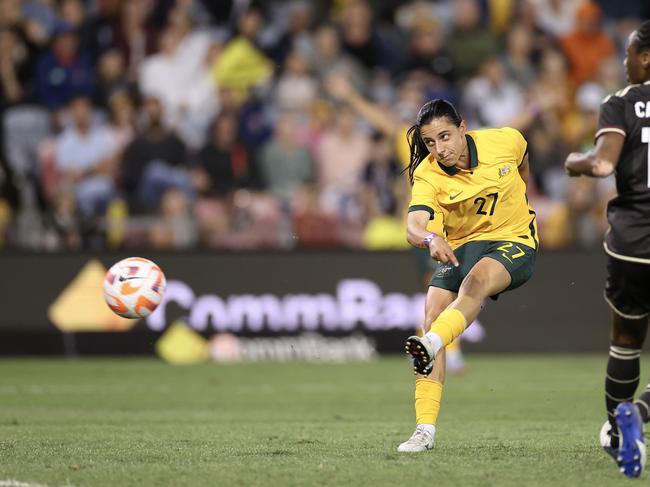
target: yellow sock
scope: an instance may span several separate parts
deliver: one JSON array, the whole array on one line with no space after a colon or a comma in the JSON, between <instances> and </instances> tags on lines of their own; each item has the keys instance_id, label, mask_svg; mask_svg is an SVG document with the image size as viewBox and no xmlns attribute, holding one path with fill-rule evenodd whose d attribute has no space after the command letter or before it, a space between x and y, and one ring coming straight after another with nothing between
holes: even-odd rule
<instances>
[{"instance_id":1,"label":"yellow sock","mask_svg":"<svg viewBox=\"0 0 650 487\"><path fill-rule=\"evenodd\" d=\"M460 351L461 347L460 346L460 339L456 338L450 343L445 347L447 352L451 352Z\"/></svg>"},{"instance_id":2,"label":"yellow sock","mask_svg":"<svg viewBox=\"0 0 650 487\"><path fill-rule=\"evenodd\" d=\"M455 339L460 336L467 326L467 321L464 316L459 310L452 308L443 311L433 323L429 332L436 335L440 338L440 342L436 344L435 354L441 348L447 346Z\"/></svg>"},{"instance_id":3,"label":"yellow sock","mask_svg":"<svg viewBox=\"0 0 650 487\"><path fill-rule=\"evenodd\" d=\"M431 424L435 426L439 411L443 385L439 382L431 379L423 378L418 378L415 384L415 400L416 424Z\"/></svg>"}]
</instances>

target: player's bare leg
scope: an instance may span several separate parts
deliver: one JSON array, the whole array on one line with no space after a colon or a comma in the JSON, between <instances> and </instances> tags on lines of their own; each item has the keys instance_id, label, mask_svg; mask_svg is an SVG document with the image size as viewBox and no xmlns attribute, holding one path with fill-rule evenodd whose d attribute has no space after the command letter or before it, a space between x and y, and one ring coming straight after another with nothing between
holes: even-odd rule
<instances>
[{"instance_id":1,"label":"player's bare leg","mask_svg":"<svg viewBox=\"0 0 650 487\"><path fill-rule=\"evenodd\" d=\"M436 319L432 325L432 329L419 340L411 340L407 342L408 352L420 359L414 364L418 366L416 371L426 375L434 362L438 361L440 351L460 335L469 324L476 319L482 307L482 303L490 296L503 292L510 285L511 277L506 268L499 261L485 256L477 262L462 282L458 295L448 307Z\"/></svg>"}]
</instances>

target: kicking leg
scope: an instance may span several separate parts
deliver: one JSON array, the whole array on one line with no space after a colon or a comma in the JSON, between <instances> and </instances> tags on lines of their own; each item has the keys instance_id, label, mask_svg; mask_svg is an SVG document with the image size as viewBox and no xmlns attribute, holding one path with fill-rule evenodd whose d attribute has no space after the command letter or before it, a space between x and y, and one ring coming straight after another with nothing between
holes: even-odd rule
<instances>
[{"instance_id":1,"label":"kicking leg","mask_svg":"<svg viewBox=\"0 0 650 487\"><path fill-rule=\"evenodd\" d=\"M406 352L412 355L414 362L414 370L417 375L426 377L443 382L446 371L444 362L444 355L442 355L442 364L436 364L434 369L433 361L427 355L427 344L423 345L422 340L430 329L431 325L439 316L456 298L457 294L448 290L432 286L428 289L425 306L425 318L422 327L422 336L411 336L406 342ZM444 349L440 353L445 354Z\"/></svg>"},{"instance_id":2,"label":"kicking leg","mask_svg":"<svg viewBox=\"0 0 650 487\"><path fill-rule=\"evenodd\" d=\"M412 351L420 354L420 366L418 372L425 373L434 361L438 361L441 350L459 336L464 331L468 324L475 320L482 308L482 304L487 297L500 293L510 285L511 277L506 268L499 261L485 256L477 262L461 284L457 298L439 315L421 341L420 348Z\"/></svg>"}]
</instances>

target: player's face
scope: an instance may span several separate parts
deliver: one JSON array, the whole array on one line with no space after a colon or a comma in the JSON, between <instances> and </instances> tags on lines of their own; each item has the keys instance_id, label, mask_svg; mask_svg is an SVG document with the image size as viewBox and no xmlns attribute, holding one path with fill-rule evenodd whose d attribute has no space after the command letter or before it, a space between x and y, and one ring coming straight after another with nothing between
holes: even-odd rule
<instances>
[{"instance_id":1,"label":"player's face","mask_svg":"<svg viewBox=\"0 0 650 487\"><path fill-rule=\"evenodd\" d=\"M637 48L638 46L638 42L637 31L633 31L630 35L627 42L624 64L628 81L633 84L639 84L647 81L650 77L650 50L646 49L639 52Z\"/></svg>"},{"instance_id":2,"label":"player's face","mask_svg":"<svg viewBox=\"0 0 650 487\"><path fill-rule=\"evenodd\" d=\"M433 118L429 123L421 126L420 133L422 140L430 152L438 162L448 167L454 166L458 163L466 144L465 138L466 126L463 120L458 128L448 117Z\"/></svg>"}]
</instances>

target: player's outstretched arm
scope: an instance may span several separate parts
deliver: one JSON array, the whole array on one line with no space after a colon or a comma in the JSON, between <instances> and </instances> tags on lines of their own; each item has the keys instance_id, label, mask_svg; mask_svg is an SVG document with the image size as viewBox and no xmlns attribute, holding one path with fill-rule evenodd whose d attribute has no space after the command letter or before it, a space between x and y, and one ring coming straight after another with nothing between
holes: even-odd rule
<instances>
[{"instance_id":1,"label":"player's outstretched arm","mask_svg":"<svg viewBox=\"0 0 650 487\"><path fill-rule=\"evenodd\" d=\"M590 151L586 153L581 153L575 152L568 155L564 164L567 174L572 177L584 175L594 177L606 177L612 174L617 166L625 138L620 134L616 132L606 132L598 137L595 147Z\"/></svg>"}]
</instances>

